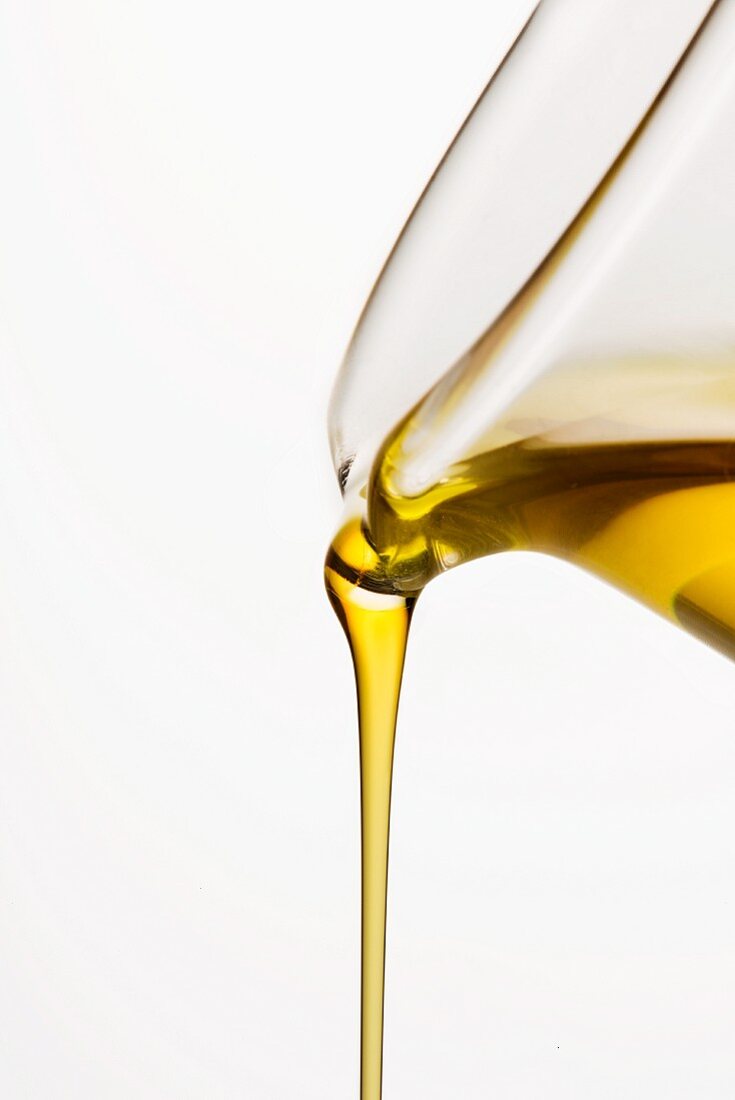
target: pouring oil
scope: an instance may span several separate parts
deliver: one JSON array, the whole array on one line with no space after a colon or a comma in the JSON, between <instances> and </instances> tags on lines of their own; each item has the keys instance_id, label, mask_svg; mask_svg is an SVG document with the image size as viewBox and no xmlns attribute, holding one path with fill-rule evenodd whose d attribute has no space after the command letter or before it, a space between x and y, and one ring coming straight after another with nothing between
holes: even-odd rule
<instances>
[{"instance_id":1,"label":"pouring oil","mask_svg":"<svg viewBox=\"0 0 735 1100\"><path fill-rule=\"evenodd\" d=\"M571 364L554 368L516 400L501 419L431 486L415 497L399 492L405 450L421 404L394 430L380 451L364 493L367 515L351 519L336 536L328 552L325 570L328 593L348 637L355 666L359 708L362 815L362 917L361 1100L381 1100L387 872L392 760L400 685L411 614L420 591L439 573L480 556L516 549L544 552L578 565L633 596L731 658L735 658L735 359L685 358Z\"/></svg>"},{"instance_id":2,"label":"pouring oil","mask_svg":"<svg viewBox=\"0 0 735 1100\"><path fill-rule=\"evenodd\" d=\"M399 696L408 633L415 597L386 590L375 592L361 583L380 572L380 564L364 533L359 518L344 526L330 548L325 568L327 592L347 635L353 658L357 687L360 742L362 870L361 1031L361 1100L378 1100L381 1095L388 850L393 753Z\"/></svg>"}]
</instances>

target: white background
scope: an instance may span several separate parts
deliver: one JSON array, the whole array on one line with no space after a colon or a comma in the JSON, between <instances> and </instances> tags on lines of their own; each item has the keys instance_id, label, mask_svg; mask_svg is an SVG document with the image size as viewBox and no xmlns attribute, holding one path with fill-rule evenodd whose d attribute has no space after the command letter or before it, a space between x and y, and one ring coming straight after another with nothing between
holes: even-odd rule
<instances>
[{"instance_id":1,"label":"white background","mask_svg":"<svg viewBox=\"0 0 735 1100\"><path fill-rule=\"evenodd\" d=\"M358 787L354 703L347 649L321 590L321 560L340 508L325 441L330 382L371 282L420 189L524 17L528 3L283 3L3 0L0 4L0 1069L0 1094L10 1100L72 1098L320 1098L356 1097L358 999ZM732 1097L735 1087L731 1026L735 1004L735 751L732 665L619 595L555 562L519 555L478 563L436 582L416 611L396 761L387 997L386 1100L414 1097Z\"/></svg>"}]
</instances>

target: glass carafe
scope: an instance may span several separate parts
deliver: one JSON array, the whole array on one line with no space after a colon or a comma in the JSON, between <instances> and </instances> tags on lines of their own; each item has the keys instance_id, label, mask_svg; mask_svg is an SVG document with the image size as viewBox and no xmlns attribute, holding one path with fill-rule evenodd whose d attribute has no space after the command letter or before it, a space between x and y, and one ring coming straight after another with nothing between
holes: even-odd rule
<instances>
[{"instance_id":1,"label":"glass carafe","mask_svg":"<svg viewBox=\"0 0 735 1100\"><path fill-rule=\"evenodd\" d=\"M398 240L360 319L336 384L330 414L330 437L336 470L352 511L365 508L368 533L393 588L417 592L435 573L492 550L520 548L556 553L612 581L721 647L735 621L735 496L729 482L735 470L735 149L735 5L727 2L636 0L548 0L536 9L440 165Z\"/></svg>"}]
</instances>

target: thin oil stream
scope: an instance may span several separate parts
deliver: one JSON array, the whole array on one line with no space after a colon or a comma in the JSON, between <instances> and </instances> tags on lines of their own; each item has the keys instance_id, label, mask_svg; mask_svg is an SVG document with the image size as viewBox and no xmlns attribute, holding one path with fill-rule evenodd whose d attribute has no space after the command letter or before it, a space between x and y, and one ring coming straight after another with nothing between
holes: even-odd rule
<instances>
[{"instance_id":1,"label":"thin oil stream","mask_svg":"<svg viewBox=\"0 0 735 1100\"><path fill-rule=\"evenodd\" d=\"M465 561L515 548L547 553L584 568L646 604L730 657L735 659L735 364L731 361L700 361L641 361L578 365L552 371L520 397L473 451L447 470L438 483L417 497L402 496L398 489L403 447L412 425L412 413L395 429L382 448L365 491L367 514L350 518L333 541L326 560L326 588L348 637L354 661L359 700L363 855L361 1046L361 1100L381 1100L386 901L391 777L398 700L410 619L417 596L433 577Z\"/></svg>"},{"instance_id":2,"label":"thin oil stream","mask_svg":"<svg viewBox=\"0 0 735 1100\"><path fill-rule=\"evenodd\" d=\"M364 536L359 520L346 526L330 548L325 569L327 592L346 633L352 653L357 687L360 739L362 869L361 1022L361 1100L377 1100L381 1095L388 851L394 740L403 667L414 596L372 591L359 583L380 568L375 553Z\"/></svg>"}]
</instances>

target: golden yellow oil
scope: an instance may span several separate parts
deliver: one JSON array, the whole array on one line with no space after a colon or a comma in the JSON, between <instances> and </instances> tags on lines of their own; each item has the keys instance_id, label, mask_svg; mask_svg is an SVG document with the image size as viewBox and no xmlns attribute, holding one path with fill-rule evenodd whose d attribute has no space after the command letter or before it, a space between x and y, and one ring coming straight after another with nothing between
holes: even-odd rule
<instances>
[{"instance_id":1,"label":"golden yellow oil","mask_svg":"<svg viewBox=\"0 0 735 1100\"><path fill-rule=\"evenodd\" d=\"M557 366L526 390L490 429L418 496L400 492L401 474L412 453L411 434L425 409L421 404L394 430L381 449L364 492L366 514L352 518L334 539L326 560L326 586L351 644L358 688L362 779L363 888L361 1100L379 1100L381 1092L386 893L391 771L398 699L409 623L416 598L433 577L466 561L516 548L555 555L598 575L731 657L735 657L735 357L701 358L626 359ZM441 427L441 410L432 412L437 432Z\"/></svg>"},{"instance_id":2,"label":"golden yellow oil","mask_svg":"<svg viewBox=\"0 0 735 1100\"><path fill-rule=\"evenodd\" d=\"M347 635L353 658L357 687L360 739L362 875L361 1023L361 1100L378 1100L381 1095L388 849L394 738L404 658L414 598L400 594L376 593L360 586L359 581L376 567L375 554L364 536L359 519L344 527L330 548L325 569L327 592Z\"/></svg>"}]
</instances>

